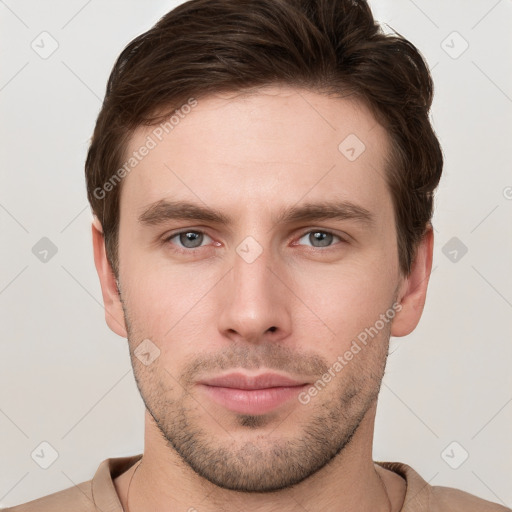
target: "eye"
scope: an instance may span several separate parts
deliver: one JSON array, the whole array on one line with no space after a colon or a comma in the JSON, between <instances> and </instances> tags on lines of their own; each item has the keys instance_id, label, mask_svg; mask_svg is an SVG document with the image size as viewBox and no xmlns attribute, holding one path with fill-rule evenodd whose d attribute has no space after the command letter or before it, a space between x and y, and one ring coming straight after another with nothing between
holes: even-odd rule
<instances>
[{"instance_id":1,"label":"eye","mask_svg":"<svg viewBox=\"0 0 512 512\"><path fill-rule=\"evenodd\" d=\"M299 240L305 239L310 242L311 246L317 248L324 247L328 247L332 245L333 239L337 239L342 242L346 241L339 236L332 233L328 231L318 230L314 230L304 233Z\"/></svg>"},{"instance_id":2,"label":"eye","mask_svg":"<svg viewBox=\"0 0 512 512\"><path fill-rule=\"evenodd\" d=\"M190 230L183 231L171 235L165 239L165 242L169 242L177 246L182 249L193 249L201 247L205 237L212 241L212 239L202 231ZM176 243L171 241L176 238Z\"/></svg>"}]
</instances>

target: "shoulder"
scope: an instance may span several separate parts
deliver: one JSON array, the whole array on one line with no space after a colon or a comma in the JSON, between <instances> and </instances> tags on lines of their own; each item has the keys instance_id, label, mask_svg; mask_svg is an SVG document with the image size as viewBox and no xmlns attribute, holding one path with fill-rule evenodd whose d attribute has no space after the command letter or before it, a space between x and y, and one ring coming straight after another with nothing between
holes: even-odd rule
<instances>
[{"instance_id":1,"label":"shoulder","mask_svg":"<svg viewBox=\"0 0 512 512\"><path fill-rule=\"evenodd\" d=\"M4 512L68 512L71 510L74 512L97 512L92 497L92 491L91 480L66 489L16 506L0 510Z\"/></svg>"},{"instance_id":2,"label":"shoulder","mask_svg":"<svg viewBox=\"0 0 512 512\"><path fill-rule=\"evenodd\" d=\"M483 499L464 491L453 488L441 486L432 486L426 481L409 465L399 462L382 462L374 461L380 466L401 476L406 482L406 491L403 502L401 512L477 512L512 512L512 509L503 506Z\"/></svg>"},{"instance_id":3,"label":"shoulder","mask_svg":"<svg viewBox=\"0 0 512 512\"><path fill-rule=\"evenodd\" d=\"M142 454L132 456L109 458L102 461L92 479L40 498L8 508L0 509L3 512L95 512L99 511L122 512L122 507L118 497L113 479L125 471L141 458Z\"/></svg>"},{"instance_id":4,"label":"shoulder","mask_svg":"<svg viewBox=\"0 0 512 512\"><path fill-rule=\"evenodd\" d=\"M431 508L432 512L442 512L446 511L455 512L466 512L470 510L472 512L511 512L511 509L495 503L488 501L466 492L457 489L440 486L435 486L431 488L432 494L431 502L432 506Z\"/></svg>"}]
</instances>

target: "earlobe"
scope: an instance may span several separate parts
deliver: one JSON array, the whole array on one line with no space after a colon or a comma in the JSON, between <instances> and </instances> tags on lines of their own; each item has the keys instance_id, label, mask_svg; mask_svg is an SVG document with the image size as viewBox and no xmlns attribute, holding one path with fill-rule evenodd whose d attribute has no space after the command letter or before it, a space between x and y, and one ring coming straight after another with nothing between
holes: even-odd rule
<instances>
[{"instance_id":1,"label":"earlobe","mask_svg":"<svg viewBox=\"0 0 512 512\"><path fill-rule=\"evenodd\" d=\"M414 261L409 275L403 278L397 299L402 307L393 320L391 331L391 336L400 337L411 333L416 327L421 317L424 307L429 280L431 272L433 255L433 229L430 223L422 239L418 245Z\"/></svg>"},{"instance_id":2,"label":"earlobe","mask_svg":"<svg viewBox=\"0 0 512 512\"><path fill-rule=\"evenodd\" d=\"M107 324L111 330L123 338L127 338L127 333L121 300L114 273L106 255L105 245L102 226L97 217L94 216L92 224L92 237L95 266L99 277L105 309L105 317Z\"/></svg>"}]
</instances>

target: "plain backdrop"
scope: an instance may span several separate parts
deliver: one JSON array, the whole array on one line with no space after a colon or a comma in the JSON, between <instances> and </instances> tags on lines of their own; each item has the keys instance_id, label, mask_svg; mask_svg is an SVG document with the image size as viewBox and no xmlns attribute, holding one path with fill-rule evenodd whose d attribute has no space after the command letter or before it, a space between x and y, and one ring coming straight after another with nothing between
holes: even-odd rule
<instances>
[{"instance_id":1,"label":"plain backdrop","mask_svg":"<svg viewBox=\"0 0 512 512\"><path fill-rule=\"evenodd\" d=\"M1 235L0 297L1 325L0 350L0 506L11 506L64 489L92 477L101 460L143 452L143 405L133 378L126 340L112 333L105 324L100 287L93 263L90 227L91 213L87 202L83 167L88 144L114 59L132 38L151 27L162 15L181 2L172 1L112 0L1 0L0 5L0 133L1 161L0 213ZM424 55L432 71L436 94L431 118L445 155L444 174L436 197L434 265L424 315L416 331L405 338L393 338L380 397L374 443L374 460L407 462L431 484L457 487L492 501L512 506L512 341L512 159L509 147L512 135L512 2L508 0L373 0L371 4L377 19L412 41ZM41 449L57 459L45 470L36 461Z\"/></svg>"}]
</instances>

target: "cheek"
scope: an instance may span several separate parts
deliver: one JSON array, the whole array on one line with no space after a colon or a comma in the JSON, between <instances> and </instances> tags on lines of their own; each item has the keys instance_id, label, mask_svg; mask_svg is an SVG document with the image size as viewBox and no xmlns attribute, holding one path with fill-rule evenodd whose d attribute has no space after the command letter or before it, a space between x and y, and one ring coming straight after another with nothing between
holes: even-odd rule
<instances>
[{"instance_id":1,"label":"cheek","mask_svg":"<svg viewBox=\"0 0 512 512\"><path fill-rule=\"evenodd\" d=\"M213 325L217 314L212 305L212 299L215 295L215 286L219 279L218 273L213 268L192 270L189 266L172 265L147 265L137 262L135 258L127 258L123 283L123 296L130 318L134 338L137 343L144 338L149 338L157 344L163 356L169 355L173 360L179 360L180 355L189 352L194 345L194 340L205 338L205 330ZM172 342L180 339L179 343Z\"/></svg>"},{"instance_id":2,"label":"cheek","mask_svg":"<svg viewBox=\"0 0 512 512\"><path fill-rule=\"evenodd\" d=\"M301 298L304 303L328 329L329 339L325 341L330 349L338 351L347 345L361 332L366 328L375 324L381 314L385 314L393 301L394 283L390 278L390 273L384 271L382 265L369 265L361 263L348 266L326 267L322 270L298 273L295 282L297 296ZM317 320L315 326L319 326Z\"/></svg>"}]
</instances>

